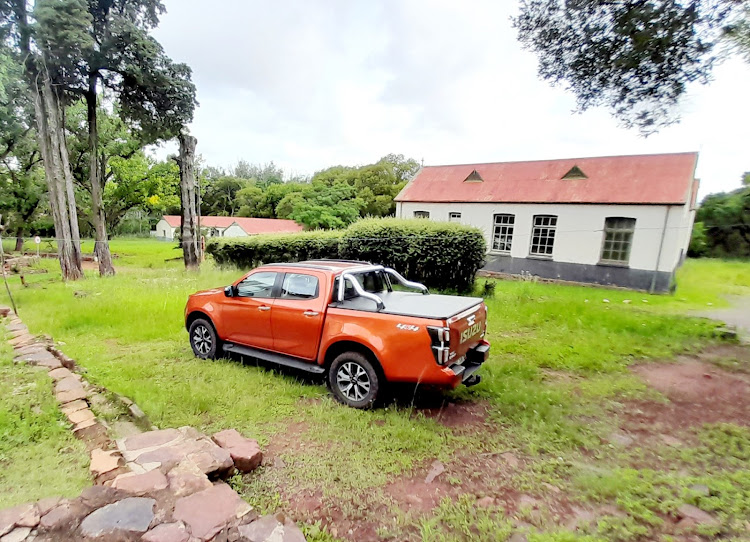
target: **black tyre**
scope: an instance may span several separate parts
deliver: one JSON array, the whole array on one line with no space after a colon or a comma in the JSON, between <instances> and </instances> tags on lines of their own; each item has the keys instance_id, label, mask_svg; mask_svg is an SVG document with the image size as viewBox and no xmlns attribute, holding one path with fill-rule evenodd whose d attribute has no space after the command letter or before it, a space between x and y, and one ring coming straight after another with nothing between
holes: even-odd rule
<instances>
[{"instance_id":1,"label":"black tyre","mask_svg":"<svg viewBox=\"0 0 750 542\"><path fill-rule=\"evenodd\" d=\"M194 353L198 357L204 359L215 359L220 346L218 337L212 323L206 319L198 318L192 322L189 328L189 333L190 343Z\"/></svg>"},{"instance_id":2,"label":"black tyre","mask_svg":"<svg viewBox=\"0 0 750 542\"><path fill-rule=\"evenodd\" d=\"M328 385L337 400L353 408L366 409L373 407L377 399L383 379L370 360L363 354L356 352L345 352L336 357L330 366L328 373Z\"/></svg>"}]
</instances>

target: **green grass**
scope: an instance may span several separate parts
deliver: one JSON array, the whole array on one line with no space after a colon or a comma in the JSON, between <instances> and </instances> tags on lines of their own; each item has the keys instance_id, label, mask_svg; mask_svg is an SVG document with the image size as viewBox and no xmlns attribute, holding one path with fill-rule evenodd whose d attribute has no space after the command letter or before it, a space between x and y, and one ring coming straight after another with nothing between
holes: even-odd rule
<instances>
[{"instance_id":1,"label":"green grass","mask_svg":"<svg viewBox=\"0 0 750 542\"><path fill-rule=\"evenodd\" d=\"M88 470L88 455L84 445L73 437L53 395L51 381L44 371L36 371L29 367L12 363L12 355L7 347L2 347L0 354L0 509L19 504L53 496L74 497L91 482Z\"/></svg>"},{"instance_id":2,"label":"green grass","mask_svg":"<svg viewBox=\"0 0 750 542\"><path fill-rule=\"evenodd\" d=\"M289 449L281 452L285 469L263 468L254 475L234 480L235 485L258 510L275 510L291 492L319 490L325 503L336 503L346 518L367 518L367 510L386 508L392 519L382 521L384 532L399 526L423 540L471 540L462 521L473 497L458 497L424 517L404 519L401 511L390 509L383 487L395 477L410 476L436 458L448 465L462 457L508 449L527 458L528 467L514 478L516 486L533 493L549 482L582 493L569 479L577 474L570 462L612 455L601 443L617 424L615 414L625 400L650 396L644 384L626 369L632 363L698 349L716 340L714 322L683 316L686 310L721 304L723 294L750 291L750 265L734 262L688 261L678 274L679 291L675 296L529 282L497 282L494 298L487 300L492 357L482 370L482 384L444 394L452 400L486 404L491 430L464 432L443 426L407 399L367 413L336 405L320 381L230 361L205 362L193 358L182 322L186 296L199 289L226 285L239 276L241 271L216 269L208 262L198 275L184 271L173 244L139 239L112 240L118 276L102 280L91 270L84 281L60 283L55 261L41 263L50 273L27 275L28 288L21 288L17 277L10 277L21 315L33 331L53 335L66 353L80 362L92 382L134 399L160 428L192 425L205 432L233 427L265 444L296 427ZM635 507L626 520L580 536L593 540L648 528L648 505L642 515ZM477 528L506 533L509 519L496 510L471 517ZM543 533L530 533L530 540L574 540L572 532L551 529ZM587 498L617 499L620 494L602 481ZM312 522L306 528L319 540L333 540L327 529ZM471 494L470 481L453 476L457 488ZM659 498L663 483L650 484L647 498Z\"/></svg>"}]
</instances>

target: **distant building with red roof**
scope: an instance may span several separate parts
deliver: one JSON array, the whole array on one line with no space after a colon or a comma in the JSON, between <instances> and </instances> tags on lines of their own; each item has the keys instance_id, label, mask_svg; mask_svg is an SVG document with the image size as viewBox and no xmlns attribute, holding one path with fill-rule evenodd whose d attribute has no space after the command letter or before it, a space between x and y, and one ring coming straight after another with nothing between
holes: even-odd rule
<instances>
[{"instance_id":1,"label":"distant building with red roof","mask_svg":"<svg viewBox=\"0 0 750 542\"><path fill-rule=\"evenodd\" d=\"M528 274L546 278L613 285L646 290L667 291L671 287L674 271L684 259L691 236L698 185L695 175L698 153L659 154L422 167L396 198L397 216L460 222L480 228L485 234L488 246L485 270L505 274Z\"/></svg>"},{"instance_id":2,"label":"distant building with red roof","mask_svg":"<svg viewBox=\"0 0 750 542\"><path fill-rule=\"evenodd\" d=\"M241 237L269 233L289 233L302 231L303 227L292 220L264 218L201 216L201 229L208 231L209 236L226 237ZM173 240L176 231L181 225L181 217L176 215L164 215L152 232L152 236L162 239Z\"/></svg>"}]
</instances>

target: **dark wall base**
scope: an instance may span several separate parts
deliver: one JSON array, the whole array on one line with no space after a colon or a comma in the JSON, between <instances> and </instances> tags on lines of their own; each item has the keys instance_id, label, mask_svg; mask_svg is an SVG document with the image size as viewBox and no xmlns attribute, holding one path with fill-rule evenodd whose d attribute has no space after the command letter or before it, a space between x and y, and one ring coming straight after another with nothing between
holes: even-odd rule
<instances>
[{"instance_id":1,"label":"dark wall base","mask_svg":"<svg viewBox=\"0 0 750 542\"><path fill-rule=\"evenodd\" d=\"M528 274L541 277L541 278L621 287L649 291L654 277L654 271L640 270L623 267L566 263L540 259L519 258L488 254L485 261L484 271L515 275ZM655 292L670 292L672 274L667 272L656 272L656 279L654 287Z\"/></svg>"}]
</instances>

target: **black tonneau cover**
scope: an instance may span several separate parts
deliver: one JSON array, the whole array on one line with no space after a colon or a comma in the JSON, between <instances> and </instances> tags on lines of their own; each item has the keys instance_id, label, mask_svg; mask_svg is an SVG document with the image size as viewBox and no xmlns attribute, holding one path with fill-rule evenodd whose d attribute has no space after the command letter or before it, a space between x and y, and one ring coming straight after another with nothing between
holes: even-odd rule
<instances>
[{"instance_id":1,"label":"black tonneau cover","mask_svg":"<svg viewBox=\"0 0 750 542\"><path fill-rule=\"evenodd\" d=\"M431 294L425 295L415 292L394 291L375 294L381 298L385 306L381 313L424 318L441 319L447 319L477 305L483 301L481 298ZM340 303L336 302L329 305L333 307L372 312L377 312L377 307L373 300L361 297L356 297Z\"/></svg>"}]
</instances>

